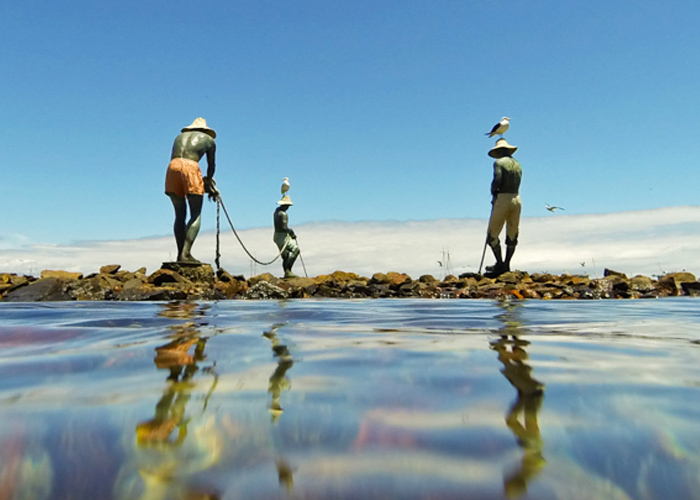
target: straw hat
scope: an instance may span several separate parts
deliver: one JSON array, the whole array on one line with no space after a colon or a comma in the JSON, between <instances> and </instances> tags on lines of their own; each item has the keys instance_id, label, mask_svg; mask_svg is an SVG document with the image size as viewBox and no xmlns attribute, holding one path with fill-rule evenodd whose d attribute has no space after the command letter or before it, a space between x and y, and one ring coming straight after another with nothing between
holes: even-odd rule
<instances>
[{"instance_id":1,"label":"straw hat","mask_svg":"<svg viewBox=\"0 0 700 500\"><path fill-rule=\"evenodd\" d=\"M194 120L190 125L182 129L181 132L194 131L200 131L209 135L213 138L216 138L216 132L212 129L208 127L204 118L199 117Z\"/></svg>"},{"instance_id":2,"label":"straw hat","mask_svg":"<svg viewBox=\"0 0 700 500\"><path fill-rule=\"evenodd\" d=\"M281 200L277 202L279 206L280 205L287 205L292 206L293 204L289 196L288 195L284 195Z\"/></svg>"},{"instance_id":3,"label":"straw hat","mask_svg":"<svg viewBox=\"0 0 700 500\"><path fill-rule=\"evenodd\" d=\"M500 154L496 154L496 152L502 153L499 150L503 150L507 151L507 155L511 155L517 150L517 146L510 145L505 139L498 139L495 145L488 153L488 155L494 158L498 158L504 155Z\"/></svg>"}]
</instances>

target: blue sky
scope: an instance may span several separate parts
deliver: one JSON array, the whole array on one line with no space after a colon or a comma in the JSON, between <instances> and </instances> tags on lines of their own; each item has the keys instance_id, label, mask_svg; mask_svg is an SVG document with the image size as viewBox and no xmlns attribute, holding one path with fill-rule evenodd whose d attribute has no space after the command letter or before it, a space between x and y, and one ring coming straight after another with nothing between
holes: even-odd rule
<instances>
[{"instance_id":1,"label":"blue sky","mask_svg":"<svg viewBox=\"0 0 700 500\"><path fill-rule=\"evenodd\" d=\"M291 225L320 221L411 220L488 217L492 160L485 154L495 141L483 136L504 114L513 118L506 138L517 147L524 174L522 190L525 217L545 216L544 203L564 206L567 215L607 213L697 204L698 166L688 145L698 136L700 39L697 35L700 3L674 1L519 1L503 3L456 1L266 1L188 2L177 0L140 2L28 1L4 3L0 47L1 180L0 246L139 238L170 234L173 214L162 186L172 143L179 130L200 115L217 131L217 182L236 225L241 228L270 227L282 177L290 176L295 205L289 212ZM215 205L205 203L203 230L215 227Z\"/></svg>"}]
</instances>

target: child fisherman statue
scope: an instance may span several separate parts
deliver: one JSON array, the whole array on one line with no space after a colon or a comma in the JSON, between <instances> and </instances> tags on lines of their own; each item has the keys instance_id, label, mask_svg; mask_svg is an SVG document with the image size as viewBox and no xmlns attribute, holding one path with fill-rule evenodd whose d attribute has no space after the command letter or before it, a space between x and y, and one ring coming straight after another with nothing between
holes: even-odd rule
<instances>
[{"instance_id":1,"label":"child fisherman statue","mask_svg":"<svg viewBox=\"0 0 700 500\"><path fill-rule=\"evenodd\" d=\"M277 246L281 252L282 264L285 278L291 278L296 277L292 272L292 267L299 254L299 249L296 240L296 236L293 230L288 227L288 220L287 209L294 204L286 193L278 203L279 207L274 211L274 234L273 239Z\"/></svg>"}]
</instances>

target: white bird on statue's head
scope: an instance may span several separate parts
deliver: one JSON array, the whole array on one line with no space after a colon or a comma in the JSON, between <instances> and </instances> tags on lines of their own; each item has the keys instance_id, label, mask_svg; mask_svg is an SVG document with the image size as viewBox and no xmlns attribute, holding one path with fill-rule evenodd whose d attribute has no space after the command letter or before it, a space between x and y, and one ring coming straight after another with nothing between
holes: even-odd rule
<instances>
[{"instance_id":1,"label":"white bird on statue's head","mask_svg":"<svg viewBox=\"0 0 700 500\"><path fill-rule=\"evenodd\" d=\"M486 133L487 136L492 137L495 135L499 135L501 136L508 130L509 126L509 122L510 118L508 117L503 117L500 122L495 125L490 132Z\"/></svg>"},{"instance_id":2,"label":"white bird on statue's head","mask_svg":"<svg viewBox=\"0 0 700 500\"><path fill-rule=\"evenodd\" d=\"M281 188L281 193L283 196L287 193L290 188L290 185L288 177L284 177L283 180Z\"/></svg>"}]
</instances>

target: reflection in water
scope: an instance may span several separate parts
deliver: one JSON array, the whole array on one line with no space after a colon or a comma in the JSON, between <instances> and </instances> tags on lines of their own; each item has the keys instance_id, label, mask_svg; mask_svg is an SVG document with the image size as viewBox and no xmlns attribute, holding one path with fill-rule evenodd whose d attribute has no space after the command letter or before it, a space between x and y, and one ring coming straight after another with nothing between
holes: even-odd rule
<instances>
[{"instance_id":1,"label":"reflection in water","mask_svg":"<svg viewBox=\"0 0 700 500\"><path fill-rule=\"evenodd\" d=\"M280 404L280 398L282 391L291 389L291 383L286 376L286 372L292 367L293 363L292 357L286 345L281 344L276 331L285 324L282 323L276 323L262 335L270 340L273 354L278 360L277 366L269 381L268 392L272 395L272 399L269 411L272 415L273 424L277 422L282 414L283 410Z\"/></svg>"},{"instance_id":2,"label":"reflection in water","mask_svg":"<svg viewBox=\"0 0 700 500\"><path fill-rule=\"evenodd\" d=\"M541 472L546 463L542 453L543 444L538 421L538 414L544 398L544 384L531 377L532 367L524 362L529 358L525 348L530 342L521 339L522 333L522 325L518 317L519 302L509 301L500 301L499 305L504 311L497 317L505 324L501 329L501 338L491 343L491 348L498 352L498 359L504 366L501 372L517 391L517 397L506 416L506 424L516 437L518 444L524 451L519 468L504 479L504 488L507 498L517 498L526 493L528 483ZM523 424L519 419L522 413Z\"/></svg>"},{"instance_id":3,"label":"reflection in water","mask_svg":"<svg viewBox=\"0 0 700 500\"><path fill-rule=\"evenodd\" d=\"M293 363L292 357L287 346L281 343L277 335L277 330L285 324L283 323L276 323L269 330L264 332L263 336L270 340L273 354L278 360L277 366L269 380L268 392L271 394L272 398L269 410L272 416L272 422L276 424L281 416L283 412L280 402L281 392L291 389L291 383L286 376L287 371L292 367ZM276 463L279 484L284 487L290 492L293 488L293 470L283 458L277 458Z\"/></svg>"},{"instance_id":4,"label":"reflection in water","mask_svg":"<svg viewBox=\"0 0 700 500\"><path fill-rule=\"evenodd\" d=\"M188 426L193 418L186 416L186 409L196 385L193 379L199 368L199 364L206 360L205 350L208 338L200 334L201 323L187 322L168 327L172 332L169 336L169 342L156 348L154 363L157 369L168 371L164 392L156 404L154 417L136 425L136 444L139 449L157 454L142 457L138 471L144 482L144 489L141 499L164 498L209 499L219 498L218 494L199 486L194 487L183 481L190 473L210 467L217 461L219 454L219 442L214 431L213 418L195 434L196 443L181 453L177 452L183 445L188 437ZM166 303L160 316L189 320L203 315L205 310L200 310L195 302ZM213 365L204 369L204 373L214 373L214 381L205 400L202 412L206 412L206 405L216 385L217 380Z\"/></svg>"}]
</instances>

